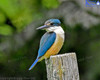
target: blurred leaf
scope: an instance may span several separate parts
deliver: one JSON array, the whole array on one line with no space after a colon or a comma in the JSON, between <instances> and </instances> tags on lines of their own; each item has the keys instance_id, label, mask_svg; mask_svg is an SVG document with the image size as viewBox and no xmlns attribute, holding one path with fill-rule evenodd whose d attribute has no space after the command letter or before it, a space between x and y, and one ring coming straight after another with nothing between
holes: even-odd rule
<instances>
[{"instance_id":1,"label":"blurred leaf","mask_svg":"<svg viewBox=\"0 0 100 80\"><path fill-rule=\"evenodd\" d=\"M11 26L7 25L2 25L4 26L0 26L0 34L3 35L11 35L13 32L13 28L12 30Z\"/></svg>"},{"instance_id":2,"label":"blurred leaf","mask_svg":"<svg viewBox=\"0 0 100 80\"><path fill-rule=\"evenodd\" d=\"M18 12L19 5L18 7L16 1L18 0L0 0L0 8L5 12L8 17L12 18L16 15L15 14L19 13Z\"/></svg>"},{"instance_id":3,"label":"blurred leaf","mask_svg":"<svg viewBox=\"0 0 100 80\"><path fill-rule=\"evenodd\" d=\"M18 31L20 31L30 23L31 23L32 19L33 21L32 14L32 13L30 9L29 8L28 6L27 8L27 2L25 1L22 2L18 0L2 0L4 1L0 1L0 8L6 13L7 17L11 20L12 24L16 27Z\"/></svg>"},{"instance_id":4,"label":"blurred leaf","mask_svg":"<svg viewBox=\"0 0 100 80\"><path fill-rule=\"evenodd\" d=\"M6 20L6 18L4 14L0 11L0 24L4 23Z\"/></svg>"},{"instance_id":5,"label":"blurred leaf","mask_svg":"<svg viewBox=\"0 0 100 80\"><path fill-rule=\"evenodd\" d=\"M58 0L42 0L42 4L47 8L56 8L60 5L59 4Z\"/></svg>"},{"instance_id":6,"label":"blurred leaf","mask_svg":"<svg viewBox=\"0 0 100 80\"><path fill-rule=\"evenodd\" d=\"M20 31L30 23L31 23L32 19L32 18L31 14L27 11L24 11L22 12L18 15L17 15L15 19L12 20L12 22L16 27L18 31Z\"/></svg>"}]
</instances>

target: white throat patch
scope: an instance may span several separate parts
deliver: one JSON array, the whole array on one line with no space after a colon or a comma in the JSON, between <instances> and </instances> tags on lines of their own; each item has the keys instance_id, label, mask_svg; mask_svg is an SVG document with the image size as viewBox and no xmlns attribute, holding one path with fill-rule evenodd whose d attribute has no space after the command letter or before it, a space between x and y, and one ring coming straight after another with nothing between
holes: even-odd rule
<instances>
[{"instance_id":1,"label":"white throat patch","mask_svg":"<svg viewBox=\"0 0 100 80\"><path fill-rule=\"evenodd\" d=\"M48 28L45 30L48 32L54 32L59 35L63 38L64 38L64 31L61 26L56 26Z\"/></svg>"},{"instance_id":2,"label":"white throat patch","mask_svg":"<svg viewBox=\"0 0 100 80\"><path fill-rule=\"evenodd\" d=\"M61 26L56 26L48 28L47 27L46 31L49 32L62 33L64 33L64 31Z\"/></svg>"}]
</instances>

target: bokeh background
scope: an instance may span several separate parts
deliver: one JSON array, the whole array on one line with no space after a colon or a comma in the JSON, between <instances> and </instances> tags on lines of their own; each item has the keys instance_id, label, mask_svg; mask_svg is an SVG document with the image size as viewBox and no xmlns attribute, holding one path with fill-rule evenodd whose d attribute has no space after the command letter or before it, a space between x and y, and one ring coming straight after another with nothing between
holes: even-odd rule
<instances>
[{"instance_id":1,"label":"bokeh background","mask_svg":"<svg viewBox=\"0 0 100 80\"><path fill-rule=\"evenodd\" d=\"M61 20L63 29L64 29L66 37L64 45L62 49L58 54L62 54L70 52L76 52L79 69L80 76L80 80L100 80L100 8L99 6L91 7L86 7L85 0L0 0L0 79L4 79L5 78L11 80L8 78L13 78L12 80L22 79L23 80L47 80L46 76L47 76L45 64L44 60L37 64L35 68L29 72L28 69L35 59L36 58L39 46L39 42L41 37L45 32L46 31L38 30L37 32L36 28L44 24L44 22L48 19L53 18L57 18Z\"/></svg>"}]
</instances>

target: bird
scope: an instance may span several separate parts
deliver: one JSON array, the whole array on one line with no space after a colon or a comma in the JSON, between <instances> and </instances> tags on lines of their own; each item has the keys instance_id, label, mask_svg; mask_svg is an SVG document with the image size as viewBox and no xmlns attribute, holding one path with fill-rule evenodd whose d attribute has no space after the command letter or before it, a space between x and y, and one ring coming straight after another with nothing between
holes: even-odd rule
<instances>
[{"instance_id":1,"label":"bird","mask_svg":"<svg viewBox=\"0 0 100 80\"><path fill-rule=\"evenodd\" d=\"M40 40L40 43L37 57L33 64L30 66L29 70L31 70L36 64L44 59L46 59L53 55L54 55L58 54L64 43L65 34L63 33L65 33L62 27L61 28L61 23L59 19L50 19L46 21L43 26L38 27L37 30L46 30L46 32L42 37Z\"/></svg>"}]
</instances>

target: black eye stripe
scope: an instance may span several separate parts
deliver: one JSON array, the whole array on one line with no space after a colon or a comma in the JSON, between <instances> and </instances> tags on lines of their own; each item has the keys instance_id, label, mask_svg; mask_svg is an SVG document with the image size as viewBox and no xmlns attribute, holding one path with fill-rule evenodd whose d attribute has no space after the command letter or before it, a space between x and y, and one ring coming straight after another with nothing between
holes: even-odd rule
<instances>
[{"instance_id":1,"label":"black eye stripe","mask_svg":"<svg viewBox=\"0 0 100 80\"><path fill-rule=\"evenodd\" d=\"M60 26L62 24L59 23L47 22L46 21L45 25L52 26Z\"/></svg>"}]
</instances>

